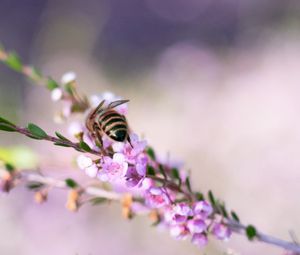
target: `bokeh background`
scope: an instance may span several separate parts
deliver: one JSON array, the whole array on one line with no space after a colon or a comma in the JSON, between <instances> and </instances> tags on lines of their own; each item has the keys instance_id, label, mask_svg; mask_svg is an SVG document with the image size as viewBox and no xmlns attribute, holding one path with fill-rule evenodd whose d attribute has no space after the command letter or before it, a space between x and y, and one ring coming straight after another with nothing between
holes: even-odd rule
<instances>
[{"instance_id":1,"label":"bokeh background","mask_svg":"<svg viewBox=\"0 0 300 255\"><path fill-rule=\"evenodd\" d=\"M170 153L171 159L184 161L187 169L191 169L193 186L201 191L213 190L217 196L225 200L229 208L234 208L245 223L253 223L264 232L290 240L289 230L295 231L296 235L300 235L300 156L300 2L275 0L104 0L21 0L0 0L0 39L7 48L16 50L26 62L39 67L45 73L59 79L64 72L72 70L77 73L81 90L90 95L109 90L123 97L130 99L129 122L136 132L145 136L161 156ZM8 196L0 195L0 253L5 255L16 254L59 254L86 255L109 254L282 254L283 250L258 243L250 243L243 237L234 235L228 243L214 241L204 250L200 251L190 243L172 240L168 233L151 227L148 218L136 218L131 222L123 221L118 204L98 207L85 206L75 215L65 209L65 191L52 191L48 203L41 206L34 203L31 193L22 188L17 188ZM66 126L53 123L53 113L61 107L52 103L47 90L33 85L22 76L0 65L0 115L23 125L30 121L38 124L50 132L58 130L66 133ZM38 163L42 169L62 178L76 174L78 178L85 178L78 170L72 170L72 159L77 154L67 149L54 147L44 142L36 142L14 134L0 133L0 147L26 152L28 147L39 156Z\"/></svg>"}]
</instances>

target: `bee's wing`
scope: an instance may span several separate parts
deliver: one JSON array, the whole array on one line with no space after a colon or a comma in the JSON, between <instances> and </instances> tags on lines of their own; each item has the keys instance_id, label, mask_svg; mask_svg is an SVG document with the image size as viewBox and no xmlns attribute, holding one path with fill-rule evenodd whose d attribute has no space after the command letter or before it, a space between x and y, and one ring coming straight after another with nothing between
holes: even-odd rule
<instances>
[{"instance_id":1,"label":"bee's wing","mask_svg":"<svg viewBox=\"0 0 300 255\"><path fill-rule=\"evenodd\" d=\"M108 108L114 108L125 103L129 102L129 100L116 100L118 101L111 102L108 106Z\"/></svg>"},{"instance_id":2,"label":"bee's wing","mask_svg":"<svg viewBox=\"0 0 300 255\"><path fill-rule=\"evenodd\" d=\"M105 102L105 100L102 101L98 104L100 105L98 105L90 116L93 117L101 110L101 108Z\"/></svg>"}]
</instances>

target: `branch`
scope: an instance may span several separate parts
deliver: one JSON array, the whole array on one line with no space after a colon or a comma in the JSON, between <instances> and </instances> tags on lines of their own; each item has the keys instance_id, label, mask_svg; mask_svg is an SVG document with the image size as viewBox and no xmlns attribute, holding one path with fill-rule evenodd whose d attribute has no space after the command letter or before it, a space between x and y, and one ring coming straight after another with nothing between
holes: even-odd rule
<instances>
[{"instance_id":1,"label":"branch","mask_svg":"<svg viewBox=\"0 0 300 255\"><path fill-rule=\"evenodd\" d=\"M22 171L18 173L25 182L36 182L45 184L51 187L62 189L71 189L67 185L65 181L56 179L51 177L46 177L38 173L32 173L28 171ZM255 241L261 242L273 245L279 247L283 248L283 249L292 251L296 253L300 253L300 247L297 243L285 241L275 237L265 234L261 232L257 232L255 237ZM96 197L106 198L107 200L122 201L123 196L120 194L112 191L108 191L97 187L88 186L82 189L83 193ZM247 226L232 220L229 220L227 224L230 229L234 232L241 235L245 236L246 232Z\"/></svg>"},{"instance_id":2,"label":"branch","mask_svg":"<svg viewBox=\"0 0 300 255\"><path fill-rule=\"evenodd\" d=\"M283 248L283 249L292 251L296 253L300 253L300 245L294 242L285 241L275 237L257 231L255 236L255 240L261 242L273 245L279 247ZM247 226L244 225L235 221L229 220L228 225L233 232L243 235L245 235L247 227Z\"/></svg>"},{"instance_id":3,"label":"branch","mask_svg":"<svg viewBox=\"0 0 300 255\"><path fill-rule=\"evenodd\" d=\"M56 179L51 177L47 177L42 175L38 173L30 173L26 171L22 171L21 173L20 171L20 176L23 180L31 182L36 182L48 185L48 186L57 188L62 189L71 189L68 186L65 181ZM83 192L89 195L96 197L100 197L105 198L109 200L120 200L122 196L119 194L115 192L109 191L102 189L90 186L87 187L81 190L83 191Z\"/></svg>"}]
</instances>

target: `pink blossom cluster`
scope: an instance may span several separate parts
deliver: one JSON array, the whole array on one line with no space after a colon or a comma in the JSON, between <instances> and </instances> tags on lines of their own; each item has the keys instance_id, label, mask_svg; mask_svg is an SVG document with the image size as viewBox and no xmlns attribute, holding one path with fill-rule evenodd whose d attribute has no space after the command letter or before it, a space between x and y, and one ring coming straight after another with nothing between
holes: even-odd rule
<instances>
[{"instance_id":1,"label":"pink blossom cluster","mask_svg":"<svg viewBox=\"0 0 300 255\"><path fill-rule=\"evenodd\" d=\"M77 161L78 167L84 171L90 178L96 178L102 182L109 182L114 187L123 187L122 192L129 192L141 198L141 206L133 206L132 211L137 214L142 211L156 211L159 219L158 225L166 227L169 231L171 236L177 239L186 239L190 236L192 243L202 248L208 241L208 233L213 234L217 239L226 240L230 237L231 233L230 229L224 224L224 220L220 217L218 218L209 202L184 199L187 201L181 202L176 202L180 194L175 190L165 185L164 180L172 179L170 175L170 166L157 161L149 156L146 152L147 144L146 140L142 140L135 133L129 132L131 144L127 142L123 143L113 141L105 135L102 136L103 147L102 151L98 148L85 126L78 122L72 122L69 127L69 134L75 137L79 137L94 150L104 154L99 158L93 158L82 154L77 157ZM106 104L119 99L111 93L107 92L97 96L92 96L89 101L91 108L87 110L86 116L90 110L94 108L104 99ZM124 115L128 112L127 104L117 106L115 110ZM156 179L146 173L149 166L154 170L154 177L160 178L161 182ZM187 176L185 170L180 170L179 173L183 184ZM68 74L63 80L66 82L75 79L73 74ZM53 91L52 98L57 99L60 91ZM159 165L164 173L158 171Z\"/></svg>"}]
</instances>

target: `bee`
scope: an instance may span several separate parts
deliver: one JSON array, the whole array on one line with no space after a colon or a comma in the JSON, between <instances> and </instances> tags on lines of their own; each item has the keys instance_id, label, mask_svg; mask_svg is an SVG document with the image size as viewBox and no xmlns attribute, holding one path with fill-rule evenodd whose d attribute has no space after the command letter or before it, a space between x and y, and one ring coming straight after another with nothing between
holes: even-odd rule
<instances>
[{"instance_id":1,"label":"bee","mask_svg":"<svg viewBox=\"0 0 300 255\"><path fill-rule=\"evenodd\" d=\"M127 122L125 116L117 112L114 108L125 103L129 102L129 100L119 100L112 102L106 107L104 107L105 99L88 115L86 122L86 126L90 133L92 137L96 140L96 144L100 147L104 146L102 139L104 133L111 139L118 142L123 142L128 141L132 147L129 135L129 130Z\"/></svg>"}]
</instances>

